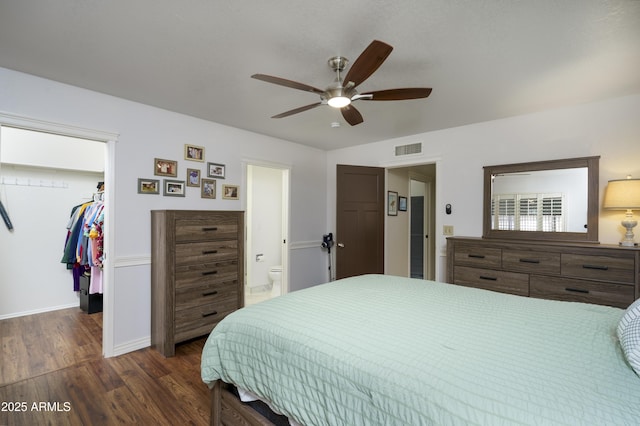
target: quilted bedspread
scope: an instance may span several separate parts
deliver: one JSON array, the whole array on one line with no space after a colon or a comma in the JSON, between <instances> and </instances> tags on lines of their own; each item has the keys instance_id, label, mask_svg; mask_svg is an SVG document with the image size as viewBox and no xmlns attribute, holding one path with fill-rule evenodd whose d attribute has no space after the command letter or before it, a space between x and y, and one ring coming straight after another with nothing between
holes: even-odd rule
<instances>
[{"instance_id":1,"label":"quilted bedspread","mask_svg":"<svg viewBox=\"0 0 640 426\"><path fill-rule=\"evenodd\" d=\"M640 379L626 363L614 332L623 310L604 306L527 298L429 281L378 275L366 275L341 280L291 293L229 314L213 331L203 349L201 371L205 384L220 379L252 392L281 412L303 425L504 425L521 424L544 425L634 425L640 424Z\"/></svg>"}]
</instances>

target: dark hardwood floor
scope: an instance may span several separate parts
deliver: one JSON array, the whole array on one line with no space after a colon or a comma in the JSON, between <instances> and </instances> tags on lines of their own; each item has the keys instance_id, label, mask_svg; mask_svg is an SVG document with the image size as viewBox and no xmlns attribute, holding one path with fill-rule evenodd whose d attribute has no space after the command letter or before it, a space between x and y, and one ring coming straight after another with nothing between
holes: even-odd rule
<instances>
[{"instance_id":1,"label":"dark hardwood floor","mask_svg":"<svg viewBox=\"0 0 640 426\"><path fill-rule=\"evenodd\" d=\"M103 425L124 424L157 425L207 425L209 420L209 391L200 378L200 355L206 338L199 339L179 345L174 358L165 358L155 350L148 348L116 357L106 359L101 356L102 314L89 315L76 308L62 310L0 321L0 425Z\"/></svg>"}]
</instances>

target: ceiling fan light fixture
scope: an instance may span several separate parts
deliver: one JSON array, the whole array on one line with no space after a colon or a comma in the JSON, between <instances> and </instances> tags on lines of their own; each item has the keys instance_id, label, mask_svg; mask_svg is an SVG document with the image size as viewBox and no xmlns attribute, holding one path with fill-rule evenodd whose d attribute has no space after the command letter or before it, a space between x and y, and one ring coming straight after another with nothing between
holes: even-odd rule
<instances>
[{"instance_id":1,"label":"ceiling fan light fixture","mask_svg":"<svg viewBox=\"0 0 640 426\"><path fill-rule=\"evenodd\" d=\"M348 97L344 96L336 96L331 98L327 101L328 105L334 108L341 108L346 106L350 104L352 100Z\"/></svg>"}]
</instances>

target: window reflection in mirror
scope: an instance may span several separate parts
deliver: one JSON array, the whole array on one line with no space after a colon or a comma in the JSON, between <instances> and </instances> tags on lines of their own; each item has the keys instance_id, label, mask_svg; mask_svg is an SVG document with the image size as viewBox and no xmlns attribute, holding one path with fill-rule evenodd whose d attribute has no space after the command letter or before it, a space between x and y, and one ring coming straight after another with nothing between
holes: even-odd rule
<instances>
[{"instance_id":1,"label":"window reflection in mirror","mask_svg":"<svg viewBox=\"0 0 640 426\"><path fill-rule=\"evenodd\" d=\"M588 175L587 167L566 169L531 171L525 172L492 174L492 183L491 228L497 230L555 232L587 232Z\"/></svg>"},{"instance_id":2,"label":"window reflection in mirror","mask_svg":"<svg viewBox=\"0 0 640 426\"><path fill-rule=\"evenodd\" d=\"M598 206L599 156L488 166L484 166L483 238L491 238L590 242L598 243Z\"/></svg>"}]
</instances>

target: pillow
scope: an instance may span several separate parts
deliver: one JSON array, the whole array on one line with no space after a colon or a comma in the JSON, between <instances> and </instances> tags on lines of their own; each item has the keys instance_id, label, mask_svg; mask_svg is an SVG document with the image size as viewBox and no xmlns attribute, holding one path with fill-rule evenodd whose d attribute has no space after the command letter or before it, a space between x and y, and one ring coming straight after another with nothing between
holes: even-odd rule
<instances>
[{"instance_id":1,"label":"pillow","mask_svg":"<svg viewBox=\"0 0 640 426\"><path fill-rule=\"evenodd\" d=\"M619 340L622 341L622 335L625 329L630 322L635 318L640 317L640 297L630 305L626 310L624 314L619 322L617 330L617 335Z\"/></svg>"},{"instance_id":2,"label":"pillow","mask_svg":"<svg viewBox=\"0 0 640 426\"><path fill-rule=\"evenodd\" d=\"M623 351L628 362L637 374L640 376L640 316L636 316L625 327L620 341Z\"/></svg>"}]
</instances>

